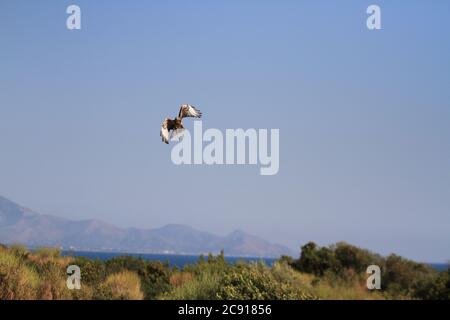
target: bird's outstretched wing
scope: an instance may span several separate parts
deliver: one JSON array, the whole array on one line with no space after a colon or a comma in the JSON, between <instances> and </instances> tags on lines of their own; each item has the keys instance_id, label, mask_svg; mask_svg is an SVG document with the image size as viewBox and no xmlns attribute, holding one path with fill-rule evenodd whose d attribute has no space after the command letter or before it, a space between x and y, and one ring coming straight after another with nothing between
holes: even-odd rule
<instances>
[{"instance_id":1,"label":"bird's outstretched wing","mask_svg":"<svg viewBox=\"0 0 450 320\"><path fill-rule=\"evenodd\" d=\"M179 113L179 118L192 117L197 118L201 118L202 114L199 110L195 108L195 107L188 104L185 104L181 105Z\"/></svg>"},{"instance_id":2,"label":"bird's outstretched wing","mask_svg":"<svg viewBox=\"0 0 450 320\"><path fill-rule=\"evenodd\" d=\"M167 144L169 144L170 135L169 130L171 129L172 125L172 123L170 119L165 119L162 124L160 131L160 135L162 139L162 141L166 143Z\"/></svg>"}]
</instances>

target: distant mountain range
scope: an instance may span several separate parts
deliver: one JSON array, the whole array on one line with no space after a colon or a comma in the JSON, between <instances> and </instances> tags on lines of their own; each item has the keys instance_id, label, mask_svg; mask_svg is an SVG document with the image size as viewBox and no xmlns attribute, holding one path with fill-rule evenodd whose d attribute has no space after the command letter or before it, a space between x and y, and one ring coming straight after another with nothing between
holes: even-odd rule
<instances>
[{"instance_id":1,"label":"distant mountain range","mask_svg":"<svg viewBox=\"0 0 450 320\"><path fill-rule=\"evenodd\" d=\"M5 244L20 243L31 247L46 246L57 246L66 249L85 251L95 251L141 253L196 254L218 253L222 248L227 256L278 257L282 255L292 255L292 251L284 246L270 243L258 237L247 234L241 231L235 231L226 236L220 236L197 230L187 225L171 224L155 229L120 228L99 220L85 220L75 221L37 213L0 196L0 242Z\"/></svg>"}]
</instances>

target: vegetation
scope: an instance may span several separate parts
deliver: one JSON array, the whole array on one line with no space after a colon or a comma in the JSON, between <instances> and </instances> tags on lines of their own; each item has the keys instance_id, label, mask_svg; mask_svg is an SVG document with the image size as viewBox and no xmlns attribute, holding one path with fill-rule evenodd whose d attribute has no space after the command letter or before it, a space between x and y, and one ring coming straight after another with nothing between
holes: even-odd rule
<instances>
[{"instance_id":1,"label":"vegetation","mask_svg":"<svg viewBox=\"0 0 450 320\"><path fill-rule=\"evenodd\" d=\"M30 251L26 247L14 245L9 247L0 245L0 299L129 299L133 300L148 299L171 299L175 300L196 299L224 299L228 300L241 299L257 300L261 299L288 300L323 299L450 299L450 271L438 272L425 265L393 255L385 257L345 243L339 243L326 247L320 247L312 242L302 246L300 258L282 257L271 266L267 266L263 262L230 264L225 260L223 252L217 256L200 257L197 263L185 266L182 270L164 263L127 256L116 257L106 261L96 260L79 257L64 257L58 249L46 248ZM381 278L382 289L369 291L366 286L367 277L366 270L368 265L379 265L382 271ZM67 277L66 270L69 265L78 265L81 270L81 290L68 290L66 283Z\"/></svg>"},{"instance_id":2,"label":"vegetation","mask_svg":"<svg viewBox=\"0 0 450 320\"><path fill-rule=\"evenodd\" d=\"M366 270L367 266L372 265L378 265L382 271L381 280L383 296L387 298L415 298L420 299L444 297L446 293L441 290L446 286L441 285L446 281L444 273L440 274L431 267L425 264L415 262L393 254L385 258L379 255L363 249L344 243L338 243L329 247L319 247L315 244L311 242L301 247L301 255L299 259L290 262L291 266L301 272L317 275L319 282L331 283L340 286L353 286L358 287L358 284L364 285L367 277ZM427 286L435 290L440 292L433 296L425 294Z\"/></svg>"},{"instance_id":3,"label":"vegetation","mask_svg":"<svg viewBox=\"0 0 450 320\"><path fill-rule=\"evenodd\" d=\"M129 271L120 271L122 272L115 273L107 277L105 281L101 283L99 289L100 295L95 298L102 299L111 300L115 299L126 300L142 300L144 296L141 290L140 280L137 274L133 272Z\"/></svg>"}]
</instances>

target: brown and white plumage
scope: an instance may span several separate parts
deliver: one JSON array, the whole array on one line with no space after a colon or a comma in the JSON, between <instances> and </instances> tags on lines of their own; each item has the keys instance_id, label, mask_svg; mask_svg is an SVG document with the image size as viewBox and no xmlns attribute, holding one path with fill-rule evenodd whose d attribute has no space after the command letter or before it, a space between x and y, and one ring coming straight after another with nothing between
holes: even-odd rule
<instances>
[{"instance_id":1,"label":"brown and white plumage","mask_svg":"<svg viewBox=\"0 0 450 320\"><path fill-rule=\"evenodd\" d=\"M161 127L160 134L162 141L168 144L171 139L177 137L181 137L183 133L184 129L183 122L182 124L182 119L188 117L201 118L202 114L200 111L193 106L188 104L182 104L180 108L178 116L173 120L168 118L164 119Z\"/></svg>"},{"instance_id":2,"label":"brown and white plumage","mask_svg":"<svg viewBox=\"0 0 450 320\"><path fill-rule=\"evenodd\" d=\"M195 108L195 107L188 104L183 104L185 105L181 105L178 117L179 118L181 119L187 117L201 118L202 114L199 110Z\"/></svg>"},{"instance_id":3,"label":"brown and white plumage","mask_svg":"<svg viewBox=\"0 0 450 320\"><path fill-rule=\"evenodd\" d=\"M173 127L172 120L171 120L167 118L163 121L161 128L160 133L163 142L168 143L170 138L170 131Z\"/></svg>"}]
</instances>

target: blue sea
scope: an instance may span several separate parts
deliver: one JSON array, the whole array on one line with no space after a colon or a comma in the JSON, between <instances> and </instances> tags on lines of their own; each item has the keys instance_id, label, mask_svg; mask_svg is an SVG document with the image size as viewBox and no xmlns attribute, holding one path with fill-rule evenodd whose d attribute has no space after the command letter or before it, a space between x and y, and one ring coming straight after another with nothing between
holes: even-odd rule
<instances>
[{"instance_id":1,"label":"blue sea","mask_svg":"<svg viewBox=\"0 0 450 320\"><path fill-rule=\"evenodd\" d=\"M445 271L449 269L449 264L441 263L430 263L429 265L435 269L435 270L440 271Z\"/></svg>"},{"instance_id":2,"label":"blue sea","mask_svg":"<svg viewBox=\"0 0 450 320\"><path fill-rule=\"evenodd\" d=\"M199 255L187 255L165 254L139 254L127 253L105 252L74 251L63 251L61 255L72 256L79 256L92 259L107 260L115 257L127 255L126 256L140 257L146 260L160 261L164 263L167 262L171 267L176 266L182 269L185 265L197 263L199 259ZM226 261L233 264L238 261L253 262L263 261L267 265L271 266L277 259L273 258L244 257L237 257L225 256ZM444 263L429 263L429 265L438 271L448 271L449 265Z\"/></svg>"},{"instance_id":3,"label":"blue sea","mask_svg":"<svg viewBox=\"0 0 450 320\"><path fill-rule=\"evenodd\" d=\"M127 256L140 257L146 260L150 260L163 262L163 263L167 262L171 267L176 266L179 268L183 268L185 265L197 263L199 259L199 255L186 255L164 254L140 254L126 253L104 252L73 251L63 251L61 255L70 256L78 256L85 257L91 259L107 260L115 257L122 256ZM263 261L270 266L277 259L273 258L243 257L237 257L225 256L225 260L230 263L234 264L238 261L253 262Z\"/></svg>"}]
</instances>

